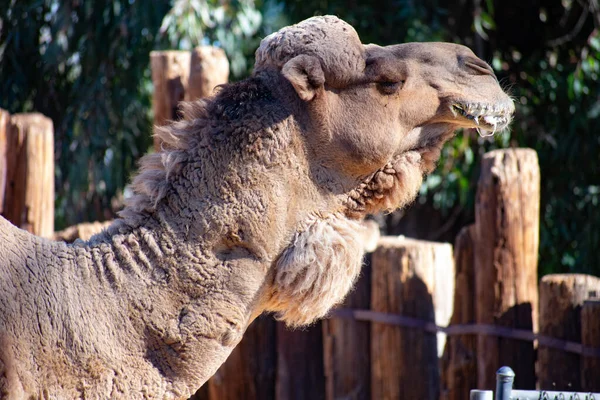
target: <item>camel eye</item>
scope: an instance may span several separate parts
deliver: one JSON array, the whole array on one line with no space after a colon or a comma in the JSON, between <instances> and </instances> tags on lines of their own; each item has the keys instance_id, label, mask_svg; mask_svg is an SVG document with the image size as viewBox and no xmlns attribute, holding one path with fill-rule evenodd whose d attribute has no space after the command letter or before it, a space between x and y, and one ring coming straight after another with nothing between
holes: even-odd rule
<instances>
[{"instance_id":1,"label":"camel eye","mask_svg":"<svg viewBox=\"0 0 600 400\"><path fill-rule=\"evenodd\" d=\"M378 90L383 94L387 95L391 95L394 94L402 87L403 81L398 81L400 82L378 82L377 85Z\"/></svg>"}]
</instances>

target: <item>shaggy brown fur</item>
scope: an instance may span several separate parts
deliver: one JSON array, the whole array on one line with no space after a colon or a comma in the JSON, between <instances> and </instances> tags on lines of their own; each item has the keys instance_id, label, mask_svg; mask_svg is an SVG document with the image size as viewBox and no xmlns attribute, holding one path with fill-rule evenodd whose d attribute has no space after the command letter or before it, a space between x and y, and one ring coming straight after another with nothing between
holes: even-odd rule
<instances>
[{"instance_id":1,"label":"shaggy brown fur","mask_svg":"<svg viewBox=\"0 0 600 400\"><path fill-rule=\"evenodd\" d=\"M415 196L424 173L431 172L441 147L457 127L503 128L509 121L513 104L500 88L488 66L462 46L438 43L389 46L362 45L353 28L334 17L317 17L264 38L257 54L257 69L250 79L223 87L214 98L186 105L183 120L157 130L166 144L164 151L144 157L132 187L135 193L118 219L103 233L71 245L40 239L16 228L0 217L0 398L186 398L214 373L242 337L248 324L263 311L271 311L292 326L311 323L344 297L359 272L364 245L359 221L366 213L392 209L407 204Z\"/></svg>"}]
</instances>

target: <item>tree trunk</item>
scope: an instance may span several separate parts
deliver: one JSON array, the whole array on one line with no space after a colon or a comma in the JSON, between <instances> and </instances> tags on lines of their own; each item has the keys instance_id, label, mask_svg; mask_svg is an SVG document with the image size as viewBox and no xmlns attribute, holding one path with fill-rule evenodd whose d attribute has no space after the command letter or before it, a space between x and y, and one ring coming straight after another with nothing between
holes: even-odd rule
<instances>
[{"instance_id":1,"label":"tree trunk","mask_svg":"<svg viewBox=\"0 0 600 400\"><path fill-rule=\"evenodd\" d=\"M11 117L7 138L7 182L5 196L4 216L14 224L36 235L51 238L54 232L54 159L53 128L52 121L40 114L32 113L30 114L16 114Z\"/></svg>"},{"instance_id":2,"label":"tree trunk","mask_svg":"<svg viewBox=\"0 0 600 400\"><path fill-rule=\"evenodd\" d=\"M276 344L275 323L271 315L261 315L248 328L242 340L233 351L227 360L207 383L208 389L208 398L212 400L270 400L275 399L275 387L276 357L275 348ZM202 400L199 396L193 400Z\"/></svg>"},{"instance_id":3,"label":"tree trunk","mask_svg":"<svg viewBox=\"0 0 600 400\"><path fill-rule=\"evenodd\" d=\"M277 365L276 398L280 400L300 400L309 399L313 400L325 399L325 383L323 361L323 342L321 321L314 325L301 331L287 329L283 323L277 323Z\"/></svg>"},{"instance_id":4,"label":"tree trunk","mask_svg":"<svg viewBox=\"0 0 600 400\"><path fill-rule=\"evenodd\" d=\"M326 399L331 400L339 399L356 400L370 398L370 323L366 321L359 321L352 319L336 318L332 318L323 320L324 359L326 384ZM371 286L371 264L369 260L362 270L357 283L342 305L343 308L368 310L370 306Z\"/></svg>"},{"instance_id":5,"label":"tree trunk","mask_svg":"<svg viewBox=\"0 0 600 400\"><path fill-rule=\"evenodd\" d=\"M540 286L540 334L559 339L581 343L582 339L581 324L581 309L583 304L589 297L589 292L600 292L600 278L581 274L554 274L543 276ZM540 345L538 351L538 371L539 385L543 389L581 391L581 355L565 352L559 349L553 349Z\"/></svg>"},{"instance_id":6,"label":"tree trunk","mask_svg":"<svg viewBox=\"0 0 600 400\"><path fill-rule=\"evenodd\" d=\"M8 112L4 110L0 109L0 214L3 214L5 194L7 177L7 141L8 131L10 128L10 116Z\"/></svg>"},{"instance_id":7,"label":"tree trunk","mask_svg":"<svg viewBox=\"0 0 600 400\"><path fill-rule=\"evenodd\" d=\"M442 271L446 269L446 274L454 275L451 245L392 237L386 237L381 240L372 258L372 284L371 309L380 312L392 313L432 323L436 321L436 306L439 305L443 315L448 304L452 305L451 297L443 299L447 291L445 285L435 288L443 280ZM373 322L371 332L371 399L438 399L440 391L439 386L438 348L436 334L417 328L408 328ZM453 286L453 279L449 279Z\"/></svg>"},{"instance_id":8,"label":"tree trunk","mask_svg":"<svg viewBox=\"0 0 600 400\"><path fill-rule=\"evenodd\" d=\"M589 300L584 302L582 310L581 320L582 338L582 345L600 350L600 300ZM582 384L582 391L589 392L600 392L600 356L582 356L582 368L581 372Z\"/></svg>"},{"instance_id":9,"label":"tree trunk","mask_svg":"<svg viewBox=\"0 0 600 400\"><path fill-rule=\"evenodd\" d=\"M201 98L209 97L214 94L214 90L216 86L227 83L229 75L229 63L224 51L222 49L210 46L201 46L193 49L191 53L191 64L189 76L189 83L185 98L189 102Z\"/></svg>"},{"instance_id":10,"label":"tree trunk","mask_svg":"<svg viewBox=\"0 0 600 400\"><path fill-rule=\"evenodd\" d=\"M164 125L170 121L179 119L178 112L178 105L180 101L184 100L190 72L190 64L191 56L189 51L172 51L154 51L150 53L152 80L154 88L153 98L154 126L160 126ZM162 143L155 135L154 140L154 145L155 151L159 151Z\"/></svg>"},{"instance_id":11,"label":"tree trunk","mask_svg":"<svg viewBox=\"0 0 600 400\"><path fill-rule=\"evenodd\" d=\"M508 327L536 331L538 310L537 259L539 240L539 209L540 177L537 154L531 149L508 149L489 152L484 157L477 191L475 233L476 322L483 324L492 324ZM477 342L478 389L491 389L495 388L495 372L501 366L510 365L516 372L515 386L524 389L535 389L534 354L534 343L497 337L490 335L479 335Z\"/></svg>"},{"instance_id":12,"label":"tree trunk","mask_svg":"<svg viewBox=\"0 0 600 400\"><path fill-rule=\"evenodd\" d=\"M468 399L470 390L477 388L477 340L474 335L467 334L463 335L453 335L448 338L442 364L442 398L449 400L461 400ZM455 279L454 309L450 324L454 325L463 324L473 324L475 320L475 292L474 243L475 227L471 225L462 229L456 239L454 250L456 274Z\"/></svg>"}]
</instances>

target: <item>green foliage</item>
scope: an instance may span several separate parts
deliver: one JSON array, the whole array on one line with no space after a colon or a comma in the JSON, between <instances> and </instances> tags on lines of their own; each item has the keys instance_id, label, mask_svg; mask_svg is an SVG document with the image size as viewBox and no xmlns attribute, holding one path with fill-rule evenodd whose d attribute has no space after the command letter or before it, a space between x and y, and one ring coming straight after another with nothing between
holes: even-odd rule
<instances>
[{"instance_id":1,"label":"green foliage","mask_svg":"<svg viewBox=\"0 0 600 400\"><path fill-rule=\"evenodd\" d=\"M600 274L600 255L596 248L600 242L600 213L598 209L600 197L600 142L598 134L600 130L600 86L598 80L600 52L596 45L599 35L596 29L589 36L587 43L576 47L561 46L547 51L541 58L524 62L522 76L526 82L516 93L522 116L514 126L515 134L521 143L536 149L540 158L542 177L542 205L541 258L540 269L542 273L576 271Z\"/></svg>"},{"instance_id":2,"label":"green foliage","mask_svg":"<svg viewBox=\"0 0 600 400\"><path fill-rule=\"evenodd\" d=\"M597 136L600 129L600 85L598 81L600 53L599 43L600 12L594 2L572 1L546 1L536 4L501 4L494 9L489 5L481 12L488 14L495 23L488 28L489 42L486 47L493 56L493 66L510 81L511 91L517 103L517 113L511 134L511 144L535 148L538 153L541 171L541 213L540 274L563 272L584 272L600 275L600 254L595 250L600 242L600 215L598 209L600 182L600 141ZM507 12L506 7L516 6L516 14Z\"/></svg>"},{"instance_id":3,"label":"green foliage","mask_svg":"<svg viewBox=\"0 0 600 400\"><path fill-rule=\"evenodd\" d=\"M256 9L254 0L219 1L215 0L175 0L172 8L165 17L160 28L160 33L166 35L167 40L162 44L169 48L188 49L205 44L215 45L224 49L229 59L232 76L239 78L247 73L248 67L247 59L253 52L257 46L259 39L254 36L260 27L262 20L262 14Z\"/></svg>"},{"instance_id":4,"label":"green foliage","mask_svg":"<svg viewBox=\"0 0 600 400\"><path fill-rule=\"evenodd\" d=\"M55 129L56 177L56 227L61 228L84 220L100 220L113 217L111 210L113 202L119 205L123 190L135 166L136 160L147 151L151 143L152 117L151 96L152 86L149 65L150 50L165 48L187 49L200 44L213 44L223 47L228 55L234 75L241 77L248 72L247 60L260 40L254 37L261 22L261 16L251 0L227 1L174 0L173 5L169 1L119 0L75 1L43 0L13 0L5 7L0 7L0 106L12 113L34 111L43 113L53 120Z\"/></svg>"},{"instance_id":5,"label":"green foliage","mask_svg":"<svg viewBox=\"0 0 600 400\"><path fill-rule=\"evenodd\" d=\"M376 3L354 0L349 1L337 0L284 0L285 12L292 24L311 16L331 14L336 15L355 27L364 43L391 44L407 41L427 41L442 40L444 36L443 21L448 17L440 1L436 0L413 1L409 0L383 0Z\"/></svg>"},{"instance_id":6,"label":"green foliage","mask_svg":"<svg viewBox=\"0 0 600 400\"><path fill-rule=\"evenodd\" d=\"M0 106L14 113L18 112L37 111L49 116L54 121L56 158L56 206L58 227L84 220L104 219L112 201L124 186L137 158L146 151L150 143L151 117L150 93L149 52L154 48L155 34L170 6L165 3L154 3L151 7L138 1L99 0L93 1L13 0L8 7L0 7L1 30L0 35Z\"/></svg>"}]
</instances>

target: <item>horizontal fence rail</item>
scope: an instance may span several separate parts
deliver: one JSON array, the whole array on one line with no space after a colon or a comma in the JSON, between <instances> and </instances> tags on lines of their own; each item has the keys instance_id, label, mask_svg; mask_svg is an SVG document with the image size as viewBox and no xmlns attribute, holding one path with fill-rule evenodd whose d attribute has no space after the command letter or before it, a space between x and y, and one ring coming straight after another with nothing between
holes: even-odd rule
<instances>
[{"instance_id":1,"label":"horizontal fence rail","mask_svg":"<svg viewBox=\"0 0 600 400\"><path fill-rule=\"evenodd\" d=\"M567 352L578 354L591 357L600 357L600 348L596 348L588 347L576 342L562 340L538 334L527 330L507 328L495 325L481 324L464 324L445 326L439 326L430 321L388 313L378 312L370 310L346 309L341 308L334 310L330 313L330 317L335 318L343 318L380 323L418 329L433 333L441 332L450 335L477 334L494 336L527 341L536 341L541 345Z\"/></svg>"}]
</instances>

